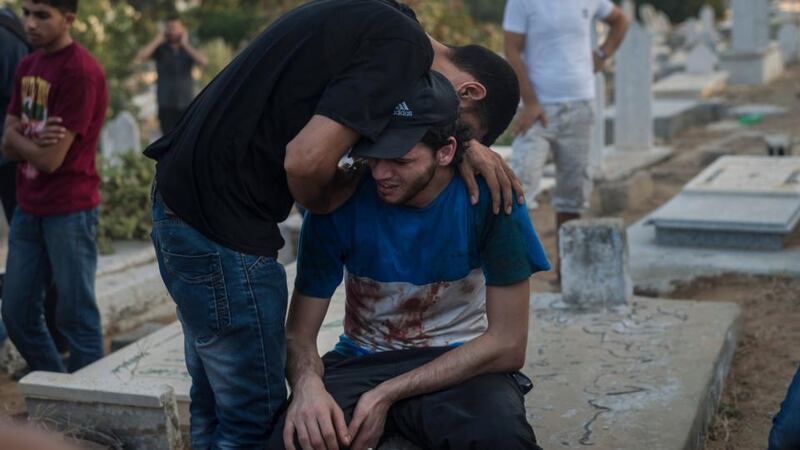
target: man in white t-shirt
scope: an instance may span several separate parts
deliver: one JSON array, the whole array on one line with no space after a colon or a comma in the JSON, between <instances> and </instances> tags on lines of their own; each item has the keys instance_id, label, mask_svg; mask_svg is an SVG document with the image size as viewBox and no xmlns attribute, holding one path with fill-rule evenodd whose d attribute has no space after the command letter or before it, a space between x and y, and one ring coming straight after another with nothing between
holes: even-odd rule
<instances>
[{"instance_id":1,"label":"man in white t-shirt","mask_svg":"<svg viewBox=\"0 0 800 450\"><path fill-rule=\"evenodd\" d=\"M620 45L627 31L628 21L620 9L609 0L573 0L559 1L537 0L508 0L505 9L504 21L506 57L515 71L520 82L522 105L514 125L515 139L513 143L512 167L521 180L529 197L536 194L543 169L549 152L553 152L557 177L552 206L556 213L556 224L559 228L564 222L577 218L588 208L592 185L589 163L589 152L594 117L593 100L595 96L594 73L602 70L606 60ZM594 18L601 19L610 26L608 37L598 48L592 49L591 32Z\"/></svg>"}]
</instances>

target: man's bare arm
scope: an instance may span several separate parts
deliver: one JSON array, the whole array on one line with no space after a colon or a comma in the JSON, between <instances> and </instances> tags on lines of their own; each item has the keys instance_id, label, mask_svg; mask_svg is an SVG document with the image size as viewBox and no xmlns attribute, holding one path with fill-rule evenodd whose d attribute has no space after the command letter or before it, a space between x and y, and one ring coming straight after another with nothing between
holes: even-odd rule
<instances>
[{"instance_id":1,"label":"man's bare arm","mask_svg":"<svg viewBox=\"0 0 800 450\"><path fill-rule=\"evenodd\" d=\"M360 172L352 173L339 169L338 164L341 158L349 151L359 138L359 133L327 117L315 114L296 137L287 145L284 166L290 191L295 200L314 213L322 214L331 212L340 206L353 194L360 178Z\"/></svg>"},{"instance_id":2,"label":"man's bare arm","mask_svg":"<svg viewBox=\"0 0 800 450\"><path fill-rule=\"evenodd\" d=\"M605 61L613 55L621 44L629 27L629 20L619 7L615 6L610 14L604 20L609 26L609 32L607 37L603 44L599 47L605 57L601 59L595 53L594 67L595 65L595 72L602 70L605 64Z\"/></svg>"},{"instance_id":3,"label":"man's bare arm","mask_svg":"<svg viewBox=\"0 0 800 450\"><path fill-rule=\"evenodd\" d=\"M383 422L389 407L399 400L447 388L479 375L487 373L507 373L520 369L524 364L527 341L528 326L529 283L527 279L522 282L506 287L487 287L487 304L488 330L479 337L444 354L425 365L382 383L372 390L367 392L360 398L349 426L350 434L354 436L353 449L374 447L383 432Z\"/></svg>"},{"instance_id":4,"label":"man's bare arm","mask_svg":"<svg viewBox=\"0 0 800 450\"><path fill-rule=\"evenodd\" d=\"M9 159L26 161L38 170L47 173L52 173L62 165L67 153L75 138L75 133L60 126L60 118L49 119L44 132L48 138L41 138L36 141L26 137L22 133L19 118L12 115L7 115L2 144L3 154Z\"/></svg>"},{"instance_id":5,"label":"man's bare arm","mask_svg":"<svg viewBox=\"0 0 800 450\"><path fill-rule=\"evenodd\" d=\"M513 128L515 135L523 134L537 122L541 122L543 127L547 127L547 118L530 79L528 73L523 57L526 44L526 35L506 31L504 34L504 50L507 60L512 67L519 81L520 90L520 94L523 104L523 108L517 115Z\"/></svg>"},{"instance_id":6,"label":"man's bare arm","mask_svg":"<svg viewBox=\"0 0 800 450\"><path fill-rule=\"evenodd\" d=\"M152 56L155 51L161 44L165 42L164 32L159 32L150 43L149 43L138 52L134 60L135 64L140 64L152 57Z\"/></svg>"},{"instance_id":7,"label":"man's bare arm","mask_svg":"<svg viewBox=\"0 0 800 450\"><path fill-rule=\"evenodd\" d=\"M191 57L195 64L199 66L204 67L207 65L208 61L206 56L198 50L193 47L190 42L188 38L188 34L185 32L181 39L181 45Z\"/></svg>"},{"instance_id":8,"label":"man's bare arm","mask_svg":"<svg viewBox=\"0 0 800 450\"><path fill-rule=\"evenodd\" d=\"M292 401L289 406L283 432L284 444L288 450L295 450L294 441L295 435L303 448L326 448L330 450L338 449L339 443L345 446L349 445L348 431L343 412L326 390L323 383L324 367L316 343L318 333L327 311L330 299L322 299L309 297L295 291L292 298L288 315L286 331L287 343L287 377L293 393Z\"/></svg>"}]
</instances>

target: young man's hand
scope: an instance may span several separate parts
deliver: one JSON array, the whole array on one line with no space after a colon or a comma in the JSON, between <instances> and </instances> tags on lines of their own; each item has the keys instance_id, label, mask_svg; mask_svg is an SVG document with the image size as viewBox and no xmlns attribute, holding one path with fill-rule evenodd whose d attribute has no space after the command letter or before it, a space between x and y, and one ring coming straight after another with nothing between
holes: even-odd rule
<instances>
[{"instance_id":1,"label":"young man's hand","mask_svg":"<svg viewBox=\"0 0 800 450\"><path fill-rule=\"evenodd\" d=\"M391 400L382 394L378 387L365 393L361 396L354 411L352 419L349 426L349 432L353 439L353 443L350 447L351 450L364 450L377 448L380 439L383 433L386 419L388 411L392 404Z\"/></svg>"},{"instance_id":2,"label":"young man's hand","mask_svg":"<svg viewBox=\"0 0 800 450\"><path fill-rule=\"evenodd\" d=\"M526 104L517 114L514 124L514 135L517 136L526 132L538 122L541 122L542 126L546 128L548 124L548 120L546 116L544 108L540 104L536 103L537 104Z\"/></svg>"},{"instance_id":3,"label":"young man's hand","mask_svg":"<svg viewBox=\"0 0 800 450\"><path fill-rule=\"evenodd\" d=\"M493 213L498 214L502 206L507 215L511 213L515 197L521 206L524 202L524 190L519 180L500 155L476 140L471 140L459 168L460 173L468 188L472 205L477 204L479 196L479 189L475 177L476 172L483 176L489 188L492 198Z\"/></svg>"},{"instance_id":4,"label":"young man's hand","mask_svg":"<svg viewBox=\"0 0 800 450\"><path fill-rule=\"evenodd\" d=\"M283 434L284 445L287 450L297 450L294 444L295 434L302 450L338 450L340 443L344 448L350 444L350 437L342 410L326 390L321 380L317 379L310 380L298 384L293 391L293 398L288 409Z\"/></svg>"},{"instance_id":5,"label":"young man's hand","mask_svg":"<svg viewBox=\"0 0 800 450\"><path fill-rule=\"evenodd\" d=\"M49 117L46 122L42 130L34 134L32 138L33 142L40 147L46 147L57 143L66 136L66 128L61 125L63 121L61 117Z\"/></svg>"}]
</instances>

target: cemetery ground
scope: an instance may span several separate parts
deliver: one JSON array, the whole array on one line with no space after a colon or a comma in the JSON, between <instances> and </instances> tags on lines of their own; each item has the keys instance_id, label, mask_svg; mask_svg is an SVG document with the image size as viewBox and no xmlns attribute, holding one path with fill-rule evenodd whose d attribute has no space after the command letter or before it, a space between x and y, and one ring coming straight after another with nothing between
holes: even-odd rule
<instances>
[{"instance_id":1,"label":"cemetery ground","mask_svg":"<svg viewBox=\"0 0 800 450\"><path fill-rule=\"evenodd\" d=\"M800 361L800 279L724 275L704 278L677 286L662 297L709 302L719 301L737 303L742 309L742 332L713 426L707 438L705 448L714 450L764 448L772 418ZM653 192L619 213L627 225L633 224L680 192L681 188L717 157L723 154L740 154L765 155L763 139L754 135L730 141L724 147L716 147L712 144L745 129L761 133L797 133L797 126L800 122L800 66L789 67L781 78L770 85L756 88L727 88L722 95L728 104L771 104L788 108L785 114L764 117L761 123L749 126L728 122L710 127L689 129L670 142L677 152L671 158L644 171ZM0 376L0 417L25 417L25 406L13 380L6 376ZM549 254L554 259L556 248L553 214L545 198L533 214L534 224ZM552 272L535 276L532 287L533 292L550 292L555 291ZM800 247L800 232L789 239L788 247ZM650 296L653 292L637 291L637 295ZM594 216L606 215L601 211L595 211ZM164 324L175 318L165 316Z\"/></svg>"}]
</instances>

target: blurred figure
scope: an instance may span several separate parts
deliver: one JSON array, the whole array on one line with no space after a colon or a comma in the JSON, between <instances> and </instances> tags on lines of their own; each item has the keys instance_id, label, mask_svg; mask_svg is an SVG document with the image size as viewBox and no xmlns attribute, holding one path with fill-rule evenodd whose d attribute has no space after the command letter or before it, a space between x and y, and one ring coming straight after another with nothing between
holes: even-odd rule
<instances>
[{"instance_id":1,"label":"blurred figure","mask_svg":"<svg viewBox=\"0 0 800 450\"><path fill-rule=\"evenodd\" d=\"M30 51L24 32L23 26L19 19L9 7L0 9L0 141L2 137L6 110L12 93L15 70L19 62ZM9 224L16 204L16 163L8 160L0 154L0 198L6 218ZM7 336L5 328L0 320L0 347L4 342Z\"/></svg>"},{"instance_id":2,"label":"blurred figure","mask_svg":"<svg viewBox=\"0 0 800 450\"><path fill-rule=\"evenodd\" d=\"M40 431L29 425L10 422L0 421L0 450L81 450L77 447L67 443L60 439L55 435Z\"/></svg>"},{"instance_id":3,"label":"blurred figure","mask_svg":"<svg viewBox=\"0 0 800 450\"><path fill-rule=\"evenodd\" d=\"M19 162L17 176L17 206L11 221L6 275L3 291L2 317L9 336L32 370L73 372L103 357L103 347L100 317L95 298L95 274L97 262L96 234L99 200L99 178L95 166L97 143L108 101L105 77L97 61L71 37L70 30L77 14L78 0L24 0L22 6L26 36L36 51L23 59L16 71L13 93L7 112L2 147L5 157ZM66 367L42 318L45 291L51 276L60 290L56 316L57 326L67 339L70 355Z\"/></svg>"},{"instance_id":4,"label":"blurred figure","mask_svg":"<svg viewBox=\"0 0 800 450\"><path fill-rule=\"evenodd\" d=\"M556 169L556 183L552 199L552 207L556 213L556 231L564 222L578 218L588 209L592 188L592 176L589 165L592 130L595 122L593 100L597 94L594 87L594 73L603 69L605 62L621 44L628 27L628 21L620 9L609 0L588 0L577 3L540 0L507 0L503 25L505 32L505 53L519 80L522 105L515 119L513 148L511 166L520 178L531 201L539 189L539 184L548 155L552 151ZM602 20L610 26L608 38L597 49L592 49L591 30L595 18Z\"/></svg>"},{"instance_id":5,"label":"blurred figure","mask_svg":"<svg viewBox=\"0 0 800 450\"><path fill-rule=\"evenodd\" d=\"M16 67L25 55L31 50L26 38L23 24L12 10L7 7L0 10L0 141L2 139L5 117L5 113L11 98ZM7 222L10 226L12 214L16 207L16 180L17 162L8 160L0 154L0 199ZM57 295L55 285L51 280L46 294L45 305L45 317L48 328L55 341L57 347L60 352L66 352L68 348L64 337L57 329L55 321L55 312ZM0 323L0 346L7 336L1 320Z\"/></svg>"},{"instance_id":6,"label":"blurred figure","mask_svg":"<svg viewBox=\"0 0 800 450\"><path fill-rule=\"evenodd\" d=\"M769 435L769 442L768 450L789 450L800 449L800 369L799 367L789 387L785 398L781 405L781 409L773 419L773 426Z\"/></svg>"},{"instance_id":7,"label":"blurred figure","mask_svg":"<svg viewBox=\"0 0 800 450\"><path fill-rule=\"evenodd\" d=\"M192 69L195 64L202 67L207 64L207 58L190 44L187 31L178 16L170 16L165 23L163 32L159 33L149 44L140 50L136 58L137 64L151 58L156 62L158 115L162 133L166 134L175 126L193 97L193 80L191 74Z\"/></svg>"}]
</instances>

